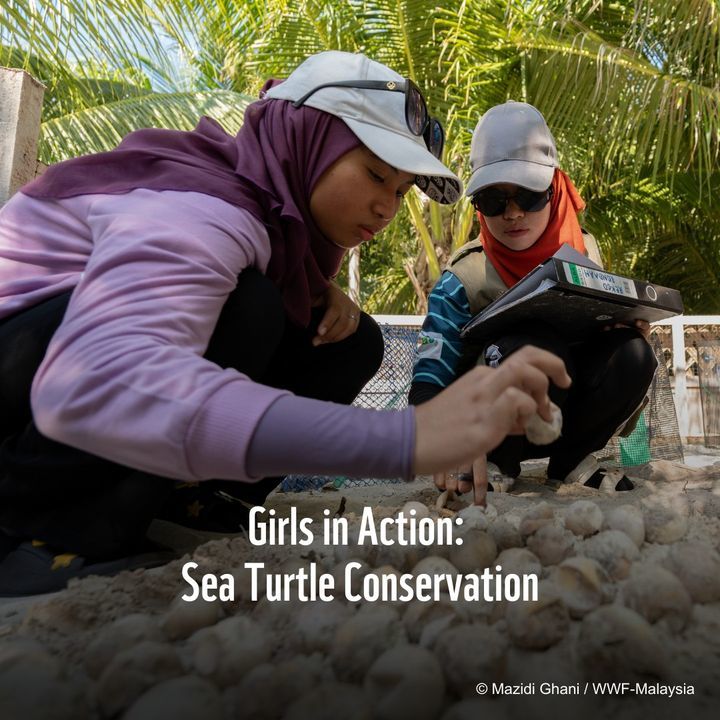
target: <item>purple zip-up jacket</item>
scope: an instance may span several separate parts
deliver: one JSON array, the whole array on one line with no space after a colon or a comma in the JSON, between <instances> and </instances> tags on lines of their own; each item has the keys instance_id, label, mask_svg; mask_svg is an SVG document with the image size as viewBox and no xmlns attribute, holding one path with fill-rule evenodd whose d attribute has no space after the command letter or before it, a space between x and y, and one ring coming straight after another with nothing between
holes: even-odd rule
<instances>
[{"instance_id":1,"label":"purple zip-up jacket","mask_svg":"<svg viewBox=\"0 0 720 720\"><path fill-rule=\"evenodd\" d=\"M0 320L75 286L66 314L35 377L31 397L33 416L40 431L50 438L125 465L167 477L186 480L229 479L248 481L283 473L331 473L370 477L411 477L414 442L414 410L374 411L296 397L287 391L260 385L237 371L220 367L202 358L223 305L243 268L253 267L265 272L271 251L266 229L248 212L215 197L193 192L136 190L121 195L93 194L58 200L39 200L17 193L0 211Z\"/></svg>"}]
</instances>

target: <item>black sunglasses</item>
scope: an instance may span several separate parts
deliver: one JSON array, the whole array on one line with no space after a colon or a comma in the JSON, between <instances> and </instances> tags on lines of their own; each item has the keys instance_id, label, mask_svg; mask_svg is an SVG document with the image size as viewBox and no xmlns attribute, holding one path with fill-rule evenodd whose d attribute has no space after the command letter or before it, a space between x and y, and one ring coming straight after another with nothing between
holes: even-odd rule
<instances>
[{"instance_id":1,"label":"black sunglasses","mask_svg":"<svg viewBox=\"0 0 720 720\"><path fill-rule=\"evenodd\" d=\"M473 195L471 201L476 210L489 217L493 217L503 214L510 200L514 201L523 212L537 212L543 209L551 200L553 193L553 189L551 185L545 191L533 191L520 187L514 194L510 195L493 188L483 189Z\"/></svg>"},{"instance_id":2,"label":"black sunglasses","mask_svg":"<svg viewBox=\"0 0 720 720\"><path fill-rule=\"evenodd\" d=\"M332 82L319 85L294 102L293 106L297 108L303 105L311 95L319 90L330 87L344 87L379 90L405 93L405 115L406 123L410 132L418 137L422 136L427 148L435 158L441 159L444 145L444 130L439 120L430 116L425 100L420 90L411 79L406 79L398 81L381 81L365 80Z\"/></svg>"}]
</instances>

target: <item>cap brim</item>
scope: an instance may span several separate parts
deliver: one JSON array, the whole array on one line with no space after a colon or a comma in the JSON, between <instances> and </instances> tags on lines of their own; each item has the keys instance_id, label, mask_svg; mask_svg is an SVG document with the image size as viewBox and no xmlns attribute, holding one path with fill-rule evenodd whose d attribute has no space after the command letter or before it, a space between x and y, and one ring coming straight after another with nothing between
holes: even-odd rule
<instances>
[{"instance_id":1,"label":"cap brim","mask_svg":"<svg viewBox=\"0 0 720 720\"><path fill-rule=\"evenodd\" d=\"M555 168L551 166L519 160L506 160L480 167L473 173L466 189L466 195L471 196L480 190L491 185L503 183L512 184L538 192L546 190L552 182Z\"/></svg>"},{"instance_id":2,"label":"cap brim","mask_svg":"<svg viewBox=\"0 0 720 720\"><path fill-rule=\"evenodd\" d=\"M398 170L416 175L416 185L432 200L445 204L455 203L462 195L463 185L459 178L428 151L420 137L417 142L404 135L373 125L342 116L343 120L363 144L382 160Z\"/></svg>"}]
</instances>

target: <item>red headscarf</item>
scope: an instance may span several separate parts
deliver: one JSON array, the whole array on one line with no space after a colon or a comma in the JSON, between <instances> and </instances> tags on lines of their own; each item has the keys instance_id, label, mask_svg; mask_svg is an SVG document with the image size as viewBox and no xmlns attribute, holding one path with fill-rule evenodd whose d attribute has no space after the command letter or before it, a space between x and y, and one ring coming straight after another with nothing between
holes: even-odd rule
<instances>
[{"instance_id":1,"label":"red headscarf","mask_svg":"<svg viewBox=\"0 0 720 720\"><path fill-rule=\"evenodd\" d=\"M530 247L524 250L518 251L509 248L492 235L482 214L478 213L481 226L480 238L487 256L507 286L511 287L542 262L553 255L564 242L580 252L585 253L585 247L577 214L585 208L585 204L569 177L561 169L556 169L552 182L553 192L549 222L540 238Z\"/></svg>"}]
</instances>

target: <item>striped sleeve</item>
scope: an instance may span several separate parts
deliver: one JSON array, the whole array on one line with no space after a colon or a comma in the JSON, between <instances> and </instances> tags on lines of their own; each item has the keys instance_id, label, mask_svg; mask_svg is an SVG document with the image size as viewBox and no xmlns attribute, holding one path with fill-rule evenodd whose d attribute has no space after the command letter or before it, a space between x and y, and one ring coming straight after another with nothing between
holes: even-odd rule
<instances>
[{"instance_id":1,"label":"striped sleeve","mask_svg":"<svg viewBox=\"0 0 720 720\"><path fill-rule=\"evenodd\" d=\"M412 383L428 383L446 387L456 379L458 363L461 357L463 344L459 333L472 316L465 288L457 277L449 271L445 271L428 297L428 312L419 335Z\"/></svg>"}]
</instances>

